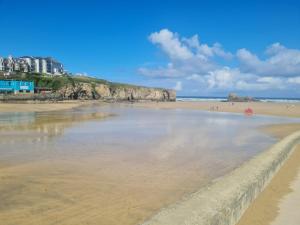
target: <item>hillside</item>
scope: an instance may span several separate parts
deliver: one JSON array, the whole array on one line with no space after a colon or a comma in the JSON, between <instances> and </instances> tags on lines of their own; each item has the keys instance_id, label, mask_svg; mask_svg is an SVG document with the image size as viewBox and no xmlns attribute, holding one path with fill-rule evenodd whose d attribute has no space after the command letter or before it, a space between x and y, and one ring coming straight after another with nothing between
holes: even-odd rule
<instances>
[{"instance_id":1,"label":"hillside","mask_svg":"<svg viewBox=\"0 0 300 225\"><path fill-rule=\"evenodd\" d=\"M50 89L52 93L51 94L52 98L54 93L56 98L67 99L96 99L119 100L128 100L132 101L137 100L172 101L175 101L176 97L176 91L159 88L152 88L126 84L110 82L106 80L91 77L77 76L63 75L65 76L50 76L41 74L31 73L19 73L5 77L2 75L0 75L0 79L6 79L23 80L34 81L35 87L42 88Z\"/></svg>"}]
</instances>

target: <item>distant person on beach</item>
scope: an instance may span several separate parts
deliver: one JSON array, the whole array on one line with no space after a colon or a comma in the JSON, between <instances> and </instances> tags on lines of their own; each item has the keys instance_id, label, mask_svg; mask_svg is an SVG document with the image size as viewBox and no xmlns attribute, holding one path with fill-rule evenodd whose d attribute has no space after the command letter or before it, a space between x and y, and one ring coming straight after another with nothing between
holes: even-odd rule
<instances>
[{"instance_id":1,"label":"distant person on beach","mask_svg":"<svg viewBox=\"0 0 300 225\"><path fill-rule=\"evenodd\" d=\"M244 110L244 114L248 116L254 115L252 114L254 113L252 109L248 107L248 108Z\"/></svg>"}]
</instances>

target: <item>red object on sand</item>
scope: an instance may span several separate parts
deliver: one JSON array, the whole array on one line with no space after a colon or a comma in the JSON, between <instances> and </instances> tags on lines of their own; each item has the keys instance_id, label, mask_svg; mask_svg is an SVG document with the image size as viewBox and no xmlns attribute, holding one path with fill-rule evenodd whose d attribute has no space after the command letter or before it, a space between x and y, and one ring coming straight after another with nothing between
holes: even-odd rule
<instances>
[{"instance_id":1,"label":"red object on sand","mask_svg":"<svg viewBox=\"0 0 300 225\"><path fill-rule=\"evenodd\" d=\"M249 116L253 115L253 110L251 108L247 108L247 110L246 108L244 112L245 114L245 115Z\"/></svg>"}]
</instances>

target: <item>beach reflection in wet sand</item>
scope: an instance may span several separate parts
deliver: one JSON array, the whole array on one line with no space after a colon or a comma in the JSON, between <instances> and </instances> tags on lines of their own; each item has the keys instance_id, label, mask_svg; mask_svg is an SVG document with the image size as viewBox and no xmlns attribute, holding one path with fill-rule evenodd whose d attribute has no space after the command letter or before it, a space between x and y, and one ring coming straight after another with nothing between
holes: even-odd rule
<instances>
[{"instance_id":1,"label":"beach reflection in wet sand","mask_svg":"<svg viewBox=\"0 0 300 225\"><path fill-rule=\"evenodd\" d=\"M251 117L222 113L209 113L190 110L153 110L115 105L113 106L93 106L65 111L42 113L0 114L0 224L11 225L19 224L26 225L46 225L50 224L69 225L96 224L94 225L138 224L166 205L176 201L217 177L223 175L275 142L276 140L256 130L258 126L286 121L273 117ZM102 118L109 113L117 116Z\"/></svg>"}]
</instances>

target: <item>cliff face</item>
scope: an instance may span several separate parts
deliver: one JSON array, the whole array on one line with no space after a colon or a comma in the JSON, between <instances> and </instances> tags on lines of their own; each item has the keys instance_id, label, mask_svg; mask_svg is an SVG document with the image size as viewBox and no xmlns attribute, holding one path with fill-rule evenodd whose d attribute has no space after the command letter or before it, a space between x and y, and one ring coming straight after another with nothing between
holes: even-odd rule
<instances>
[{"instance_id":1,"label":"cliff face","mask_svg":"<svg viewBox=\"0 0 300 225\"><path fill-rule=\"evenodd\" d=\"M163 101L176 101L176 92L173 90L162 89L154 88L150 88L134 86L116 85L98 84L84 83L80 82L72 85L67 85L62 88L57 92L65 99L103 99L121 101L127 100L128 101L142 100Z\"/></svg>"}]
</instances>

